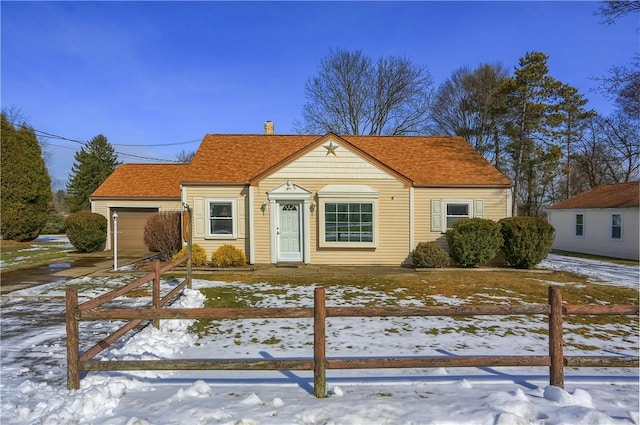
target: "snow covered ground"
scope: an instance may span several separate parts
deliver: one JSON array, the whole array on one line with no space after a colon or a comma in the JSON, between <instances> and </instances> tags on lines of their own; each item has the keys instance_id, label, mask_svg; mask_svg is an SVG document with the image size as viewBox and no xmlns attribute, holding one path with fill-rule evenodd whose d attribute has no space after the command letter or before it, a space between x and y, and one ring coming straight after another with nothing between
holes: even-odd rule
<instances>
[{"instance_id":1,"label":"snow covered ground","mask_svg":"<svg viewBox=\"0 0 640 425\"><path fill-rule=\"evenodd\" d=\"M81 390L67 391L63 285L54 283L16 292L1 300L0 422L4 424L91 424L100 425L227 424L231 425L288 424L312 425L319 424L476 424L480 425L561 424L640 424L637 369L567 369L564 389L549 386L547 368L382 369L327 372L329 398L314 399L311 372L185 371L174 372L90 373L83 377ZM463 319L437 318L329 319L327 334L327 355L349 357L395 355L535 354L547 351L546 324L540 319L484 317ZM186 358L279 358L312 357L312 322L305 319L221 321L201 340L188 331L189 321L163 321L159 330L147 327L104 354L105 358L123 359ZM589 355L638 355L638 346L637 325L597 325L591 333L571 339L568 354L581 354L580 347L597 344L599 349ZM541 266L546 268L571 270L611 284L638 288L638 268L551 255ZM267 284L251 285L261 307L312 306L313 288ZM419 301L370 289L333 287L327 293L327 305L355 305L390 302L405 305L422 305ZM202 287L220 287L231 290L248 289L246 284L197 280L175 306L198 307L203 305ZM73 282L82 285L81 297L91 297L120 282L103 278L82 278ZM100 338L118 325L102 322L82 323L81 334ZM167 288L176 282L166 281L162 285Z\"/></svg>"}]
</instances>

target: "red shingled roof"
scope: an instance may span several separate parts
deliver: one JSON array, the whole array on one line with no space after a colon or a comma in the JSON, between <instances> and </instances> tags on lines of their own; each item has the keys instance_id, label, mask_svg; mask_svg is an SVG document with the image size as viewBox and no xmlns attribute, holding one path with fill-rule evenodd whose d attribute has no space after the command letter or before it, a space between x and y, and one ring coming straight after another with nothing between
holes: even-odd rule
<instances>
[{"instance_id":1,"label":"red shingled roof","mask_svg":"<svg viewBox=\"0 0 640 425\"><path fill-rule=\"evenodd\" d=\"M598 186L594 188L557 203L549 207L549 209L571 209L594 208L617 208L640 207L640 182L629 182L625 183Z\"/></svg>"},{"instance_id":2,"label":"red shingled roof","mask_svg":"<svg viewBox=\"0 0 640 425\"><path fill-rule=\"evenodd\" d=\"M345 136L249 135L214 135L208 134L204 139L191 164L187 178L188 182L226 182L245 183L255 178L271 168L276 169L294 160L309 150L325 143L329 137L337 138L336 142L362 155L410 181L416 186L441 185L445 186L452 185L470 186L479 185L510 186L510 181L488 162L463 139L458 137L396 136Z\"/></svg>"},{"instance_id":3,"label":"red shingled roof","mask_svg":"<svg viewBox=\"0 0 640 425\"><path fill-rule=\"evenodd\" d=\"M322 136L258 135L219 135L207 134L204 138L192 161L186 181L193 182L246 183L252 178L302 149L320 138Z\"/></svg>"},{"instance_id":4,"label":"red shingled roof","mask_svg":"<svg viewBox=\"0 0 640 425\"><path fill-rule=\"evenodd\" d=\"M343 136L343 138L397 172L409 178L415 186L466 186L487 185L510 186L511 182L485 159L467 142L462 137L438 136L425 136L421 137L403 136Z\"/></svg>"},{"instance_id":5,"label":"red shingled roof","mask_svg":"<svg viewBox=\"0 0 640 425\"><path fill-rule=\"evenodd\" d=\"M358 154L413 186L482 186L509 187L511 182L460 137L436 136L339 136L332 134L324 135L221 135L207 134L190 164L123 164L92 194L92 198L101 197L180 197L180 183L208 183L245 184L259 180L293 161L311 150L328 142L331 137L340 145Z\"/></svg>"},{"instance_id":6,"label":"red shingled roof","mask_svg":"<svg viewBox=\"0 0 640 425\"><path fill-rule=\"evenodd\" d=\"M188 164L121 164L91 195L91 199L102 198L121 198L125 197L144 198L181 198L180 183L185 177L185 173L188 168Z\"/></svg>"}]
</instances>

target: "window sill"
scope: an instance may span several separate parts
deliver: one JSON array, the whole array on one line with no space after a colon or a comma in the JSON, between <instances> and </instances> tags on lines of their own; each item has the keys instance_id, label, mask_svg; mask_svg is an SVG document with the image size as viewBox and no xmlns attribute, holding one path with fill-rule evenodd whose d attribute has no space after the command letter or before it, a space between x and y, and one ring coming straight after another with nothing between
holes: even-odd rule
<instances>
[{"instance_id":1,"label":"window sill","mask_svg":"<svg viewBox=\"0 0 640 425\"><path fill-rule=\"evenodd\" d=\"M322 248L328 248L361 249L373 249L377 248L377 243L351 242L330 242L320 241L319 245L321 249Z\"/></svg>"}]
</instances>

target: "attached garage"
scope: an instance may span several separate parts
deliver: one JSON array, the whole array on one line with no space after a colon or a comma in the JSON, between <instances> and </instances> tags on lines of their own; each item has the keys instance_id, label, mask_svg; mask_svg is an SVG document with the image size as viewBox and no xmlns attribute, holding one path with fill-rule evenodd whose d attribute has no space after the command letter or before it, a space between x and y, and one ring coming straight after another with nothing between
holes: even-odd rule
<instances>
[{"instance_id":1,"label":"attached garage","mask_svg":"<svg viewBox=\"0 0 640 425\"><path fill-rule=\"evenodd\" d=\"M159 208L111 208L110 216L111 218L111 232L110 239L113 247L113 231L114 227L113 218L113 212L117 213L118 249L147 249L144 240L144 230L147 219L152 215L159 212Z\"/></svg>"},{"instance_id":2,"label":"attached garage","mask_svg":"<svg viewBox=\"0 0 640 425\"><path fill-rule=\"evenodd\" d=\"M113 246L113 213L118 212L118 249L148 249L144 243L144 228L147 220L151 215L166 211L182 212L182 203L180 182L183 180L188 164L121 164L91 196L91 211L102 215L108 219L108 236L106 250L111 250Z\"/></svg>"}]
</instances>

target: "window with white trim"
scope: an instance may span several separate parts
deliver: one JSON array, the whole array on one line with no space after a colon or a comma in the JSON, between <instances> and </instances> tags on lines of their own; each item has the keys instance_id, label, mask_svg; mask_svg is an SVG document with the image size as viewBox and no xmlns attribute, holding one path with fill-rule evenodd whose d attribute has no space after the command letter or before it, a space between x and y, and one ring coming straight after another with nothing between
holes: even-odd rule
<instances>
[{"instance_id":1,"label":"window with white trim","mask_svg":"<svg viewBox=\"0 0 640 425\"><path fill-rule=\"evenodd\" d=\"M236 239L236 203L235 199L206 199L207 211L207 236L209 237L225 239Z\"/></svg>"},{"instance_id":2,"label":"window with white trim","mask_svg":"<svg viewBox=\"0 0 640 425\"><path fill-rule=\"evenodd\" d=\"M620 214L612 214L611 229L611 238L614 239L621 239L622 233L622 215Z\"/></svg>"},{"instance_id":3,"label":"window with white trim","mask_svg":"<svg viewBox=\"0 0 640 425\"><path fill-rule=\"evenodd\" d=\"M373 203L369 202L356 203L354 202L326 202L324 205L324 222L325 226L324 237L325 242L356 242L373 243Z\"/></svg>"},{"instance_id":4,"label":"window with white trim","mask_svg":"<svg viewBox=\"0 0 640 425\"><path fill-rule=\"evenodd\" d=\"M584 236L584 215L582 214L576 214L575 219L575 235L578 236Z\"/></svg>"},{"instance_id":5,"label":"window with white trim","mask_svg":"<svg viewBox=\"0 0 640 425\"><path fill-rule=\"evenodd\" d=\"M450 229L453 224L457 221L466 218L472 218L472 207L471 202L449 201L445 203L446 229Z\"/></svg>"},{"instance_id":6,"label":"window with white trim","mask_svg":"<svg viewBox=\"0 0 640 425\"><path fill-rule=\"evenodd\" d=\"M377 243L377 206L379 193L369 186L361 185L327 185L318 191L319 211L319 243L321 247L362 248L375 248Z\"/></svg>"}]
</instances>

